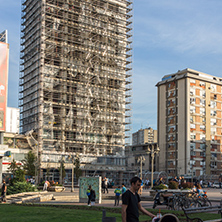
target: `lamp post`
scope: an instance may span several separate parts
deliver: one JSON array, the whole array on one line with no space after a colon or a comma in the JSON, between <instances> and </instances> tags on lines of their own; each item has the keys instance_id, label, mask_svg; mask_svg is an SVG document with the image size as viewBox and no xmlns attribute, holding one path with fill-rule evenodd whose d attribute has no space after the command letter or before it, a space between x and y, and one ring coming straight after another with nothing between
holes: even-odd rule
<instances>
[{"instance_id":1,"label":"lamp post","mask_svg":"<svg viewBox=\"0 0 222 222\"><path fill-rule=\"evenodd\" d=\"M140 177L142 181L142 165L144 161L145 163L145 157L143 156L139 156L138 161L137 159L138 164L140 161Z\"/></svg>"},{"instance_id":2,"label":"lamp post","mask_svg":"<svg viewBox=\"0 0 222 222\"><path fill-rule=\"evenodd\" d=\"M151 145L151 150L149 146L148 149L147 154L151 154L151 189L153 186L153 178L154 164L154 158L156 153L157 155L160 151L159 147L155 148L157 149L155 150L153 145Z\"/></svg>"},{"instance_id":3,"label":"lamp post","mask_svg":"<svg viewBox=\"0 0 222 222\"><path fill-rule=\"evenodd\" d=\"M72 156L72 183L71 192L74 192L74 156Z\"/></svg>"},{"instance_id":4,"label":"lamp post","mask_svg":"<svg viewBox=\"0 0 222 222\"><path fill-rule=\"evenodd\" d=\"M68 158L70 161L71 159L72 167L72 172L71 176L72 174L71 182L72 186L71 184L71 192L74 192L74 167L75 157L72 153L72 155L70 154Z\"/></svg>"}]
</instances>

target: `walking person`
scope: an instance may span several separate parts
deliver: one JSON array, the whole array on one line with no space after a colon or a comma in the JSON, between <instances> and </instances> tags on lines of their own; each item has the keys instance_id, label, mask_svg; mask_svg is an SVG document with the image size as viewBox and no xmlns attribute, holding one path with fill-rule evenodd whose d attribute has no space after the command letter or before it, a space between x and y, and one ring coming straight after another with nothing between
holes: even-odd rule
<instances>
[{"instance_id":1,"label":"walking person","mask_svg":"<svg viewBox=\"0 0 222 222\"><path fill-rule=\"evenodd\" d=\"M106 190L108 194L108 180L105 176L104 181L104 194L105 192Z\"/></svg>"},{"instance_id":2,"label":"walking person","mask_svg":"<svg viewBox=\"0 0 222 222\"><path fill-rule=\"evenodd\" d=\"M125 192L122 197L122 222L139 222L139 210L143 213L152 218L153 218L156 216L142 207L141 202L140 196L137 193L140 187L142 182L140 178L138 177L133 177L130 181L131 186L130 189Z\"/></svg>"},{"instance_id":3,"label":"walking person","mask_svg":"<svg viewBox=\"0 0 222 222\"><path fill-rule=\"evenodd\" d=\"M47 189L49 184L50 183L46 180L43 187L43 191L47 191Z\"/></svg>"},{"instance_id":4,"label":"walking person","mask_svg":"<svg viewBox=\"0 0 222 222\"><path fill-rule=\"evenodd\" d=\"M114 192L115 194L115 202L114 206L118 206L119 205L119 201L121 193L120 186L117 187L119 188L116 188Z\"/></svg>"},{"instance_id":5,"label":"walking person","mask_svg":"<svg viewBox=\"0 0 222 222\"><path fill-rule=\"evenodd\" d=\"M91 206L94 206L95 204L96 199L96 195L95 190L91 189L91 197L90 198L91 202Z\"/></svg>"},{"instance_id":6,"label":"walking person","mask_svg":"<svg viewBox=\"0 0 222 222\"><path fill-rule=\"evenodd\" d=\"M2 190L1 195L2 202L6 202L6 195L7 187L5 181L5 179L3 179L2 189L1 187Z\"/></svg>"},{"instance_id":7,"label":"walking person","mask_svg":"<svg viewBox=\"0 0 222 222\"><path fill-rule=\"evenodd\" d=\"M91 189L92 191L91 186L90 184L89 186L86 193L88 198L88 206L90 206L91 200Z\"/></svg>"},{"instance_id":8,"label":"walking person","mask_svg":"<svg viewBox=\"0 0 222 222\"><path fill-rule=\"evenodd\" d=\"M121 191L122 195L126 192L126 188L124 183L122 183L122 190Z\"/></svg>"}]
</instances>

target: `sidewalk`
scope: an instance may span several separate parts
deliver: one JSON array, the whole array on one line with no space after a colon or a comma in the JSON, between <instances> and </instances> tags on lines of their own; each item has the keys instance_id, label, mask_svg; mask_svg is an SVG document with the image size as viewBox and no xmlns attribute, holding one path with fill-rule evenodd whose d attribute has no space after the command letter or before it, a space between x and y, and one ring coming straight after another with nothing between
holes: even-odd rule
<instances>
[{"instance_id":1,"label":"sidewalk","mask_svg":"<svg viewBox=\"0 0 222 222\"><path fill-rule=\"evenodd\" d=\"M67 205L88 205L85 203L79 203L79 189L75 188L74 192L71 192L71 189L67 188L65 191L61 192L49 192L47 193L52 193L55 199L50 201L45 202L41 202L41 203L46 204ZM96 206L113 207L114 207L114 190L116 189L109 189L109 193L102 194L102 203L100 204L96 204ZM222 198L222 189L210 189L208 188L204 190L208 191L207 192L208 198L213 202L220 202ZM148 208L152 208L153 203L153 199L150 195L149 189L147 190L143 190L141 197L141 202L143 206ZM165 208L165 206L161 206L161 208ZM122 206L115 206L117 207L121 207ZM120 205L121 205L121 199L120 201Z\"/></svg>"}]
</instances>

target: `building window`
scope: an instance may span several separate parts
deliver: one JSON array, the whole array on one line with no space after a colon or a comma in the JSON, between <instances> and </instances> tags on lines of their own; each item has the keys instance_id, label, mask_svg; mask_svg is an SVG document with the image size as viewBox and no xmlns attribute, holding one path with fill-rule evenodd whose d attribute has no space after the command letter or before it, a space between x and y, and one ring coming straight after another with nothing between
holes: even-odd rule
<instances>
[{"instance_id":1,"label":"building window","mask_svg":"<svg viewBox=\"0 0 222 222\"><path fill-rule=\"evenodd\" d=\"M200 114L205 115L205 108L200 107Z\"/></svg>"},{"instance_id":2,"label":"building window","mask_svg":"<svg viewBox=\"0 0 222 222\"><path fill-rule=\"evenodd\" d=\"M195 104L196 98L190 98L190 104Z\"/></svg>"},{"instance_id":3,"label":"building window","mask_svg":"<svg viewBox=\"0 0 222 222\"><path fill-rule=\"evenodd\" d=\"M211 108L215 108L217 106L217 102L215 101L210 101L210 106Z\"/></svg>"},{"instance_id":4,"label":"building window","mask_svg":"<svg viewBox=\"0 0 222 222\"><path fill-rule=\"evenodd\" d=\"M195 113L196 109L195 111L195 106L190 106L190 111L191 113Z\"/></svg>"},{"instance_id":5,"label":"building window","mask_svg":"<svg viewBox=\"0 0 222 222\"><path fill-rule=\"evenodd\" d=\"M211 85L210 87L213 92L217 91L216 90L216 85L212 84Z\"/></svg>"},{"instance_id":6,"label":"building window","mask_svg":"<svg viewBox=\"0 0 222 222\"><path fill-rule=\"evenodd\" d=\"M196 147L196 143L190 143L190 149L195 149Z\"/></svg>"},{"instance_id":7,"label":"building window","mask_svg":"<svg viewBox=\"0 0 222 222\"><path fill-rule=\"evenodd\" d=\"M196 125L194 124L190 124L190 129L195 129L196 127Z\"/></svg>"},{"instance_id":8,"label":"building window","mask_svg":"<svg viewBox=\"0 0 222 222\"><path fill-rule=\"evenodd\" d=\"M205 150L206 149L206 145L204 144L200 144L200 148L201 150Z\"/></svg>"},{"instance_id":9,"label":"building window","mask_svg":"<svg viewBox=\"0 0 222 222\"><path fill-rule=\"evenodd\" d=\"M190 139L193 140L195 140L196 139L196 135L193 133L190 134Z\"/></svg>"},{"instance_id":10,"label":"building window","mask_svg":"<svg viewBox=\"0 0 222 222\"><path fill-rule=\"evenodd\" d=\"M205 97L206 95L205 90L200 90L200 96Z\"/></svg>"},{"instance_id":11,"label":"building window","mask_svg":"<svg viewBox=\"0 0 222 222\"><path fill-rule=\"evenodd\" d=\"M217 111L213 110L211 110L210 113L211 116L216 116L217 115Z\"/></svg>"},{"instance_id":12,"label":"building window","mask_svg":"<svg viewBox=\"0 0 222 222\"><path fill-rule=\"evenodd\" d=\"M199 85L201 86L205 86L205 82L200 81Z\"/></svg>"},{"instance_id":13,"label":"building window","mask_svg":"<svg viewBox=\"0 0 222 222\"><path fill-rule=\"evenodd\" d=\"M211 126L216 125L216 119L211 118Z\"/></svg>"},{"instance_id":14,"label":"building window","mask_svg":"<svg viewBox=\"0 0 222 222\"><path fill-rule=\"evenodd\" d=\"M204 130L205 132L205 125L200 125L200 130Z\"/></svg>"},{"instance_id":15,"label":"building window","mask_svg":"<svg viewBox=\"0 0 222 222\"><path fill-rule=\"evenodd\" d=\"M205 100L204 99L200 99L200 105L205 106Z\"/></svg>"},{"instance_id":16,"label":"building window","mask_svg":"<svg viewBox=\"0 0 222 222\"><path fill-rule=\"evenodd\" d=\"M195 96L196 92L195 94L195 90L196 89L192 88L190 90L190 96Z\"/></svg>"}]
</instances>

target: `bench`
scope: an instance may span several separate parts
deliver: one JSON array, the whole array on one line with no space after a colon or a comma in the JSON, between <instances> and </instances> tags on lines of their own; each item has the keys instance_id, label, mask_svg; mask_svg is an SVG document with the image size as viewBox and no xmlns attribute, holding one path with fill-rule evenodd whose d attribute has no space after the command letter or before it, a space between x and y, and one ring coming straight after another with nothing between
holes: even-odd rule
<instances>
[{"instance_id":1,"label":"bench","mask_svg":"<svg viewBox=\"0 0 222 222\"><path fill-rule=\"evenodd\" d=\"M185 214L187 221L205 222L222 222L222 219L217 219L213 220L204 221L200 218L197 217L193 218L192 218L187 215L192 214L196 213L195 214L199 213L200 214L202 213L217 212L221 214L221 218L222 218L222 202L220 202L220 205L212 206L201 207L193 208L183 208L183 210Z\"/></svg>"}]
</instances>

